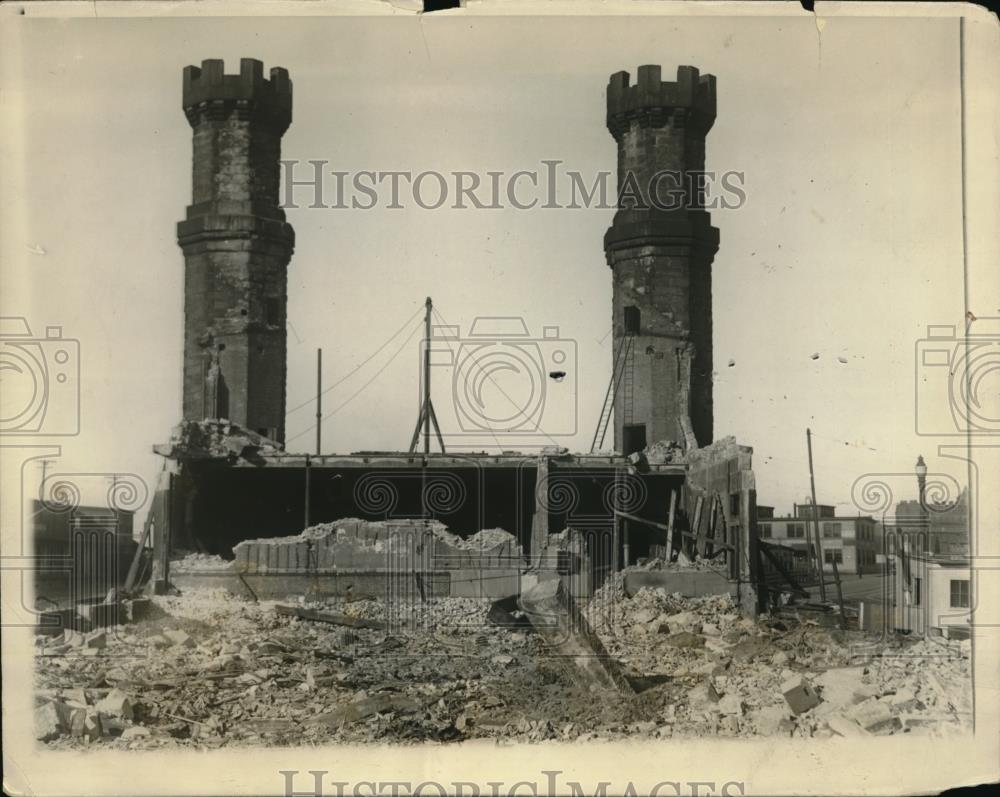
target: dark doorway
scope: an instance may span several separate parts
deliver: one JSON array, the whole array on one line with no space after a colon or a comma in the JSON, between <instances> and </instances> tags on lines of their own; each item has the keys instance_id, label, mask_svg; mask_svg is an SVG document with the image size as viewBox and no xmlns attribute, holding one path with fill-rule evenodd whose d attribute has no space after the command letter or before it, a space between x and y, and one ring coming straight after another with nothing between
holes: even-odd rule
<instances>
[{"instance_id":1,"label":"dark doorway","mask_svg":"<svg viewBox=\"0 0 1000 797\"><path fill-rule=\"evenodd\" d=\"M635 336L640 334L641 321L641 317L639 308L635 306L626 306L624 309L624 330L626 335L631 335Z\"/></svg>"},{"instance_id":2,"label":"dark doorway","mask_svg":"<svg viewBox=\"0 0 1000 797\"><path fill-rule=\"evenodd\" d=\"M623 427L623 453L626 457L633 453L641 451L645 449L647 444L646 437L646 428L645 424L625 424Z\"/></svg>"}]
</instances>

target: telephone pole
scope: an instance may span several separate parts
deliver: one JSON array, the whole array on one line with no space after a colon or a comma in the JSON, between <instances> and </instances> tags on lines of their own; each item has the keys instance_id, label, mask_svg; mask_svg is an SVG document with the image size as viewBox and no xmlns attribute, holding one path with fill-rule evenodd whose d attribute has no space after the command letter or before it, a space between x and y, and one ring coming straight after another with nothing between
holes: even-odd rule
<instances>
[{"instance_id":1,"label":"telephone pole","mask_svg":"<svg viewBox=\"0 0 1000 797\"><path fill-rule=\"evenodd\" d=\"M826 603L825 576L822 546L820 540L820 535L814 476L811 437L811 430L807 427L807 444L811 494L813 529L818 563L820 598L822 602Z\"/></svg>"},{"instance_id":2,"label":"telephone pole","mask_svg":"<svg viewBox=\"0 0 1000 797\"><path fill-rule=\"evenodd\" d=\"M316 389L317 393L316 404L316 448L315 452L318 457L321 453L321 435L322 413L322 348L317 348L317 384Z\"/></svg>"}]
</instances>

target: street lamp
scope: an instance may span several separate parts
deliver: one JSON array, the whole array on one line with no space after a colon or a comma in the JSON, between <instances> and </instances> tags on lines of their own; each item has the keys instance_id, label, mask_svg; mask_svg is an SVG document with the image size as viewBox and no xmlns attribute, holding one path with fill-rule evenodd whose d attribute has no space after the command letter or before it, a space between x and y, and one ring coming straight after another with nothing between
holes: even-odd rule
<instances>
[{"instance_id":1,"label":"street lamp","mask_svg":"<svg viewBox=\"0 0 1000 797\"><path fill-rule=\"evenodd\" d=\"M930 533L928 511L925 501L927 467L921 454L916 463L915 470L918 486L918 500L921 513L924 521L922 524L923 532L926 536L923 547L924 550L933 550L933 546L930 539Z\"/></svg>"},{"instance_id":2,"label":"street lamp","mask_svg":"<svg viewBox=\"0 0 1000 797\"><path fill-rule=\"evenodd\" d=\"M924 499L926 483L926 478L928 469L921 454L919 455L915 467L915 471L917 478L920 504L924 505Z\"/></svg>"}]
</instances>

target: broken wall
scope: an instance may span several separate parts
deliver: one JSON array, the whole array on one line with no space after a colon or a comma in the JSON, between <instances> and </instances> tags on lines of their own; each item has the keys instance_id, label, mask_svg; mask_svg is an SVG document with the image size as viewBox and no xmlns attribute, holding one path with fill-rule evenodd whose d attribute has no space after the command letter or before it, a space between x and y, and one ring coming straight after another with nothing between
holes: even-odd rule
<instances>
[{"instance_id":1,"label":"broken wall","mask_svg":"<svg viewBox=\"0 0 1000 797\"><path fill-rule=\"evenodd\" d=\"M681 504L695 534L699 536L694 553L708 553L715 544L729 544L734 550L726 553L729 579L737 583L737 596L742 610L751 617L763 610L766 590L760 589L755 477L752 468L752 448L737 444L734 437L727 437L711 445L688 453L688 477L685 483Z\"/></svg>"}]
</instances>

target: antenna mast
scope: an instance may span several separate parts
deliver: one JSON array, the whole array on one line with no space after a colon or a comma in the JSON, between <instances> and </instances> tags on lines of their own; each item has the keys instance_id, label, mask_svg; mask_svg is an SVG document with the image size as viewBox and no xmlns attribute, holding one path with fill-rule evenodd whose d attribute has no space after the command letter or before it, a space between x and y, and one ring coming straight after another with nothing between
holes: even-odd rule
<instances>
[{"instance_id":1,"label":"antenna mast","mask_svg":"<svg viewBox=\"0 0 1000 797\"><path fill-rule=\"evenodd\" d=\"M424 455L430 455L430 437L432 423L442 453L445 453L445 447L431 399L431 374L430 351L432 300L430 296L426 300L423 375L423 398L416 426L409 449L409 453L414 453L423 427L424 447Z\"/></svg>"}]
</instances>

